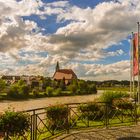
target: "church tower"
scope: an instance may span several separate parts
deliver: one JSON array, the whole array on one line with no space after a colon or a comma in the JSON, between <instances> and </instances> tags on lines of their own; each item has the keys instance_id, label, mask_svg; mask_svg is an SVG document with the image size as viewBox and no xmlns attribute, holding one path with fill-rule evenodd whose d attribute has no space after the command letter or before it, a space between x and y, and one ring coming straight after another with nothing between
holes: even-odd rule
<instances>
[{"instance_id":1,"label":"church tower","mask_svg":"<svg viewBox=\"0 0 140 140\"><path fill-rule=\"evenodd\" d=\"M56 66L56 71L58 71L60 69L58 60Z\"/></svg>"}]
</instances>

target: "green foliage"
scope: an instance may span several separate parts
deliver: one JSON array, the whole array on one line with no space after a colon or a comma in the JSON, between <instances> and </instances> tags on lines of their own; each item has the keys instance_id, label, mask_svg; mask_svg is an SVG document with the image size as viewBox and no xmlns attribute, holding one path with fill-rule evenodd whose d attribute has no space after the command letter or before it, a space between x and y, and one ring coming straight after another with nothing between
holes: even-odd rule
<instances>
[{"instance_id":1,"label":"green foliage","mask_svg":"<svg viewBox=\"0 0 140 140\"><path fill-rule=\"evenodd\" d=\"M51 86L52 82L53 81L49 78L43 78L42 81L42 87L45 91L46 87Z\"/></svg>"},{"instance_id":2,"label":"green foliage","mask_svg":"<svg viewBox=\"0 0 140 140\"><path fill-rule=\"evenodd\" d=\"M33 96L35 97L39 97L40 93L39 95L39 89L38 88L34 88L32 91Z\"/></svg>"},{"instance_id":3,"label":"green foliage","mask_svg":"<svg viewBox=\"0 0 140 140\"><path fill-rule=\"evenodd\" d=\"M46 94L49 96L51 96L54 90L52 87L48 86L46 89Z\"/></svg>"},{"instance_id":4,"label":"green foliage","mask_svg":"<svg viewBox=\"0 0 140 140\"><path fill-rule=\"evenodd\" d=\"M51 84L53 85L51 85L55 90L58 86L58 82L54 80L53 80Z\"/></svg>"},{"instance_id":5,"label":"green foliage","mask_svg":"<svg viewBox=\"0 0 140 140\"><path fill-rule=\"evenodd\" d=\"M21 80L18 81L18 86L22 86L25 85L25 81Z\"/></svg>"},{"instance_id":6,"label":"green foliage","mask_svg":"<svg viewBox=\"0 0 140 140\"><path fill-rule=\"evenodd\" d=\"M60 89L65 90L65 88L66 88L64 79L60 81L59 88L62 88Z\"/></svg>"},{"instance_id":7,"label":"green foliage","mask_svg":"<svg viewBox=\"0 0 140 140\"><path fill-rule=\"evenodd\" d=\"M134 104L128 100L126 99L116 99L118 100L113 100L113 105L119 109L131 110L134 109Z\"/></svg>"},{"instance_id":8,"label":"green foliage","mask_svg":"<svg viewBox=\"0 0 140 140\"><path fill-rule=\"evenodd\" d=\"M47 115L46 113L48 120L48 124L49 122L50 129L55 130L62 129L66 128L68 124L67 125L67 120L68 110L66 106L62 105L55 105L57 106L52 106L46 109Z\"/></svg>"},{"instance_id":9,"label":"green foliage","mask_svg":"<svg viewBox=\"0 0 140 140\"><path fill-rule=\"evenodd\" d=\"M18 90L19 94L28 96L29 94L29 90L30 90L28 86L26 85L23 85L19 86Z\"/></svg>"},{"instance_id":10,"label":"green foliage","mask_svg":"<svg viewBox=\"0 0 140 140\"><path fill-rule=\"evenodd\" d=\"M94 94L92 93L96 94L97 92L96 86L93 84L89 85L88 86L88 93L90 94Z\"/></svg>"},{"instance_id":11,"label":"green foliage","mask_svg":"<svg viewBox=\"0 0 140 140\"><path fill-rule=\"evenodd\" d=\"M71 84L66 88L73 94L75 94L76 93L78 88L76 84Z\"/></svg>"},{"instance_id":12,"label":"green foliage","mask_svg":"<svg viewBox=\"0 0 140 140\"><path fill-rule=\"evenodd\" d=\"M25 132L29 129L30 123L29 115L21 112L18 112L10 111L9 110L4 113L5 114L0 115L0 132L4 132L9 135L11 136L20 135L18 136L23 135L24 135Z\"/></svg>"},{"instance_id":13,"label":"green foliage","mask_svg":"<svg viewBox=\"0 0 140 140\"><path fill-rule=\"evenodd\" d=\"M57 88L52 94L54 96L58 96L62 95L62 89L61 88Z\"/></svg>"},{"instance_id":14,"label":"green foliage","mask_svg":"<svg viewBox=\"0 0 140 140\"><path fill-rule=\"evenodd\" d=\"M20 97L18 90L18 85L16 84L12 85L11 84L9 91L7 92L7 96L10 97L16 98Z\"/></svg>"},{"instance_id":15,"label":"green foliage","mask_svg":"<svg viewBox=\"0 0 140 140\"><path fill-rule=\"evenodd\" d=\"M88 83L87 85L86 81L82 80L81 79L78 83L78 87L81 92L83 93L84 92L88 92L88 89L87 91L88 87Z\"/></svg>"},{"instance_id":16,"label":"green foliage","mask_svg":"<svg viewBox=\"0 0 140 140\"><path fill-rule=\"evenodd\" d=\"M81 114L81 117L86 119L93 120L97 120L101 118L104 114L104 107L96 103L92 102L92 103L83 104L78 106L78 110Z\"/></svg>"},{"instance_id":17,"label":"green foliage","mask_svg":"<svg viewBox=\"0 0 140 140\"><path fill-rule=\"evenodd\" d=\"M0 79L0 92L5 88L6 84L4 80Z\"/></svg>"},{"instance_id":18,"label":"green foliage","mask_svg":"<svg viewBox=\"0 0 140 140\"><path fill-rule=\"evenodd\" d=\"M11 85L9 91L7 92L7 96L14 98L21 98L25 97L29 95L29 90L30 90L28 86L27 86L23 80L19 80L18 83Z\"/></svg>"},{"instance_id":19,"label":"green foliage","mask_svg":"<svg viewBox=\"0 0 140 140\"><path fill-rule=\"evenodd\" d=\"M122 98L125 97L129 97L129 94L124 92L116 92L118 91L115 92L108 91L104 92L100 97L100 100L103 102L109 102L107 103L112 104L113 100L116 99Z\"/></svg>"}]
</instances>

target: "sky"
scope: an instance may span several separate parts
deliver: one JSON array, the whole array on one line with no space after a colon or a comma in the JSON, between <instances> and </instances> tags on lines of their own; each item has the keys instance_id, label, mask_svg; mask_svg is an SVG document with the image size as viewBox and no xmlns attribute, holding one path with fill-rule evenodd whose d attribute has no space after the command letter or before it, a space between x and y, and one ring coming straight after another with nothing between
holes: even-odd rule
<instances>
[{"instance_id":1,"label":"sky","mask_svg":"<svg viewBox=\"0 0 140 140\"><path fill-rule=\"evenodd\" d=\"M92 80L96 80L100 81L105 80L129 80L130 76L130 43L131 33L137 31L137 22L140 21L140 0L0 0L0 71L0 75L42 75L48 77L52 77L54 72L57 61L59 60L60 68L67 69L72 69L77 75L79 79Z\"/></svg>"}]
</instances>

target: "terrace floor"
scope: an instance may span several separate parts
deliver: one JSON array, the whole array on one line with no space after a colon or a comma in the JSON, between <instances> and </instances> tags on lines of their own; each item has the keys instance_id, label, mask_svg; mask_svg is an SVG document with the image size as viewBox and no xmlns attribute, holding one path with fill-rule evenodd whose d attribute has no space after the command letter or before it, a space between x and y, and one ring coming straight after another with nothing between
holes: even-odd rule
<instances>
[{"instance_id":1,"label":"terrace floor","mask_svg":"<svg viewBox=\"0 0 140 140\"><path fill-rule=\"evenodd\" d=\"M57 140L140 140L140 125L136 125L134 126L115 127L106 129L104 128L100 129L102 128L94 129L96 128L88 130L87 130L73 131L69 134L65 134L54 139Z\"/></svg>"}]
</instances>

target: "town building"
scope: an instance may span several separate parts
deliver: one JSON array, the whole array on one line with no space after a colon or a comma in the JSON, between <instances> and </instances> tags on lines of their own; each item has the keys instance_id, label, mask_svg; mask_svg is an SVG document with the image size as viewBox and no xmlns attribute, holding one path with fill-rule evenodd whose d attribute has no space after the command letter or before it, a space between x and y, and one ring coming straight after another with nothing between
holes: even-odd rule
<instances>
[{"instance_id":1,"label":"town building","mask_svg":"<svg viewBox=\"0 0 140 140\"><path fill-rule=\"evenodd\" d=\"M64 80L64 82L67 86L70 82L71 83L72 80L77 79L77 77L73 70L71 69L60 69L59 64L59 62L57 62L57 63L54 75L53 76L53 80L58 81Z\"/></svg>"}]
</instances>

